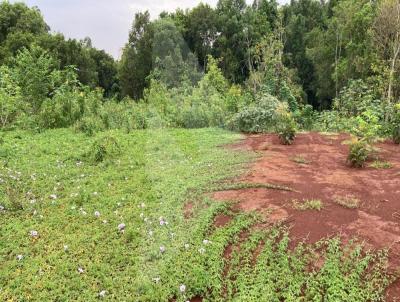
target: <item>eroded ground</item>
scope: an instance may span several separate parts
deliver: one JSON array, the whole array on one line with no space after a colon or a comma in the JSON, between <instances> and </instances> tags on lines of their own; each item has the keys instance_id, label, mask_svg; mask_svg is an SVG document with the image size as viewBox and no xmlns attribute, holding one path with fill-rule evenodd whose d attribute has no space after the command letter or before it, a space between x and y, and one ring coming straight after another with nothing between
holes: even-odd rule
<instances>
[{"instance_id":1,"label":"eroded ground","mask_svg":"<svg viewBox=\"0 0 400 302\"><path fill-rule=\"evenodd\" d=\"M350 168L346 162L348 147L345 142L350 138L346 135L328 135L313 133L299 134L293 146L282 146L274 135L251 135L232 147L236 149L244 149L258 152L261 157L250 167L249 172L234 181L239 183L262 184L271 184L289 187L292 191L258 188L254 188L216 192L213 197L219 200L238 200L237 208L246 211L259 211L271 222L284 222L290 226L290 233L294 243L301 241L313 243L325 237L340 235L345 241L355 237L366 241L367 246L379 249L388 248L391 269L397 269L400 265L400 147L389 142L379 143L379 161L391 163L391 168L379 169L368 166L362 169ZM323 207L320 211L314 210L298 210L293 206L295 201L300 202L317 199L322 202ZM400 301L400 281L390 287L388 294L389 301ZM356 206L352 205L353 201L359 202Z\"/></svg>"}]
</instances>

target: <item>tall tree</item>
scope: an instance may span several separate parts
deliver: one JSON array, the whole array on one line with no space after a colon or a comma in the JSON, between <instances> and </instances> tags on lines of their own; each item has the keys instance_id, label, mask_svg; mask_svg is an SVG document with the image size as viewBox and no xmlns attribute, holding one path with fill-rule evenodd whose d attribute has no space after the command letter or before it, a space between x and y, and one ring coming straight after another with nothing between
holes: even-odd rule
<instances>
[{"instance_id":1,"label":"tall tree","mask_svg":"<svg viewBox=\"0 0 400 302\"><path fill-rule=\"evenodd\" d=\"M375 42L381 56L382 62L387 66L388 70L387 93L386 95L388 102L392 102L394 97L393 88L395 77L397 70L400 57L400 0L383 0L380 4L373 28Z\"/></svg>"},{"instance_id":2,"label":"tall tree","mask_svg":"<svg viewBox=\"0 0 400 302\"><path fill-rule=\"evenodd\" d=\"M129 41L125 46L120 64L119 74L122 96L129 96L135 99L142 98L144 89L148 86L147 78L152 70L153 58L152 54L153 50L153 26L150 20L150 15L148 11L135 14L135 18L129 36Z\"/></svg>"}]
</instances>

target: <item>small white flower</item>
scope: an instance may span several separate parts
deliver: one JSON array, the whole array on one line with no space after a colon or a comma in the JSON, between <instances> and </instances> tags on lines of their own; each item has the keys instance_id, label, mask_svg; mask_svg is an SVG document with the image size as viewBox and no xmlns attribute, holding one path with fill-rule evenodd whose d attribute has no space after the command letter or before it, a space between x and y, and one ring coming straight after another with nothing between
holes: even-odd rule
<instances>
[{"instance_id":1,"label":"small white flower","mask_svg":"<svg viewBox=\"0 0 400 302\"><path fill-rule=\"evenodd\" d=\"M143 218L144 217L144 213L141 213L140 216L140 218Z\"/></svg>"},{"instance_id":2,"label":"small white flower","mask_svg":"<svg viewBox=\"0 0 400 302\"><path fill-rule=\"evenodd\" d=\"M190 247L190 245L186 243L185 246L184 244L185 249L189 249Z\"/></svg>"},{"instance_id":3,"label":"small white flower","mask_svg":"<svg viewBox=\"0 0 400 302\"><path fill-rule=\"evenodd\" d=\"M30 204L35 204L36 202L36 200L35 199L31 199L30 202Z\"/></svg>"},{"instance_id":4,"label":"small white flower","mask_svg":"<svg viewBox=\"0 0 400 302\"><path fill-rule=\"evenodd\" d=\"M211 242L209 240L205 239L204 241L203 239L203 244L206 245L207 245Z\"/></svg>"},{"instance_id":5,"label":"small white flower","mask_svg":"<svg viewBox=\"0 0 400 302\"><path fill-rule=\"evenodd\" d=\"M84 273L84 269L80 267L79 266L78 271L81 275L82 274Z\"/></svg>"},{"instance_id":6,"label":"small white flower","mask_svg":"<svg viewBox=\"0 0 400 302\"><path fill-rule=\"evenodd\" d=\"M201 248L198 250L200 254L203 254L207 251L203 248Z\"/></svg>"},{"instance_id":7,"label":"small white flower","mask_svg":"<svg viewBox=\"0 0 400 302\"><path fill-rule=\"evenodd\" d=\"M145 203L141 203L140 207L141 205L141 208L145 208Z\"/></svg>"},{"instance_id":8,"label":"small white flower","mask_svg":"<svg viewBox=\"0 0 400 302\"><path fill-rule=\"evenodd\" d=\"M95 214L94 212L95 217L99 218L101 214L100 213L99 211L95 211Z\"/></svg>"},{"instance_id":9,"label":"small white flower","mask_svg":"<svg viewBox=\"0 0 400 302\"><path fill-rule=\"evenodd\" d=\"M65 252L67 252L69 250L69 246L68 245L64 245L64 247L63 247Z\"/></svg>"},{"instance_id":10,"label":"small white flower","mask_svg":"<svg viewBox=\"0 0 400 302\"><path fill-rule=\"evenodd\" d=\"M179 289L181 293L184 293L186 291L186 287L183 283L182 285L180 285Z\"/></svg>"},{"instance_id":11,"label":"small white flower","mask_svg":"<svg viewBox=\"0 0 400 302\"><path fill-rule=\"evenodd\" d=\"M122 232L125 230L126 225L123 223L122 223L118 225L118 229L121 233Z\"/></svg>"},{"instance_id":12,"label":"small white flower","mask_svg":"<svg viewBox=\"0 0 400 302\"><path fill-rule=\"evenodd\" d=\"M23 260L24 256L22 255L17 255L17 257L16 257L18 261L19 261Z\"/></svg>"},{"instance_id":13,"label":"small white flower","mask_svg":"<svg viewBox=\"0 0 400 302\"><path fill-rule=\"evenodd\" d=\"M38 232L34 230L31 230L30 232L30 236L36 238L34 237L38 237Z\"/></svg>"},{"instance_id":14,"label":"small white flower","mask_svg":"<svg viewBox=\"0 0 400 302\"><path fill-rule=\"evenodd\" d=\"M105 290L101 290L103 291L99 292L99 296L100 298L104 298L106 295L106 291Z\"/></svg>"},{"instance_id":15,"label":"small white flower","mask_svg":"<svg viewBox=\"0 0 400 302\"><path fill-rule=\"evenodd\" d=\"M96 196L98 195L98 192L93 192L93 195Z\"/></svg>"},{"instance_id":16,"label":"small white flower","mask_svg":"<svg viewBox=\"0 0 400 302\"><path fill-rule=\"evenodd\" d=\"M153 231L151 230L148 232L149 236L153 236Z\"/></svg>"},{"instance_id":17,"label":"small white flower","mask_svg":"<svg viewBox=\"0 0 400 302\"><path fill-rule=\"evenodd\" d=\"M165 247L164 246L160 246L160 252L163 253L166 251Z\"/></svg>"},{"instance_id":18,"label":"small white flower","mask_svg":"<svg viewBox=\"0 0 400 302\"><path fill-rule=\"evenodd\" d=\"M4 211L5 209L5 207L1 205L0 206L0 211Z\"/></svg>"},{"instance_id":19,"label":"small white flower","mask_svg":"<svg viewBox=\"0 0 400 302\"><path fill-rule=\"evenodd\" d=\"M145 224L146 223L148 222L148 218L146 216L144 219Z\"/></svg>"},{"instance_id":20,"label":"small white flower","mask_svg":"<svg viewBox=\"0 0 400 302\"><path fill-rule=\"evenodd\" d=\"M154 281L152 282L159 283L161 279L159 278L161 277L157 277L152 279Z\"/></svg>"},{"instance_id":21,"label":"small white flower","mask_svg":"<svg viewBox=\"0 0 400 302\"><path fill-rule=\"evenodd\" d=\"M101 221L104 223L102 224L107 224L109 222L106 220Z\"/></svg>"},{"instance_id":22,"label":"small white flower","mask_svg":"<svg viewBox=\"0 0 400 302\"><path fill-rule=\"evenodd\" d=\"M50 199L56 200L57 199L57 195L55 194L51 194L50 197Z\"/></svg>"}]
</instances>

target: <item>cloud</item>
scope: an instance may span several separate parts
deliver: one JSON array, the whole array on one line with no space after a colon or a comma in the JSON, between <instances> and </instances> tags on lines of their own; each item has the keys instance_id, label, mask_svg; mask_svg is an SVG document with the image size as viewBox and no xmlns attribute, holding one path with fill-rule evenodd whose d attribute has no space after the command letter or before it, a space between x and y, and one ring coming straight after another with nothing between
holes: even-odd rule
<instances>
[{"instance_id":1,"label":"cloud","mask_svg":"<svg viewBox=\"0 0 400 302\"><path fill-rule=\"evenodd\" d=\"M54 32L60 32L69 38L82 39L86 37L90 37L95 47L105 50L116 58L120 57L124 45L127 41L129 32L135 13L142 11L149 10L152 18L156 18L163 11L173 11L179 7L183 9L194 7L201 1L191 0L117 0L113 1L103 0L23 0L28 6L37 6L42 12L46 21ZM218 0L203 0L203 2L215 6ZM289 0L281 0L280 4Z\"/></svg>"}]
</instances>

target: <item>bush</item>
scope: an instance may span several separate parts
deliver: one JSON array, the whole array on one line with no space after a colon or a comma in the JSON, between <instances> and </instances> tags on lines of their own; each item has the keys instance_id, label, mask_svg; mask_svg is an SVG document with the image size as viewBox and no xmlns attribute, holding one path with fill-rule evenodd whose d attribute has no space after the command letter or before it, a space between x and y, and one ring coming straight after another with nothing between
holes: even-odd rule
<instances>
[{"instance_id":1,"label":"bush","mask_svg":"<svg viewBox=\"0 0 400 302\"><path fill-rule=\"evenodd\" d=\"M243 109L236 114L229 123L229 128L239 131L250 133L258 133L270 131L273 129L275 112L279 104L279 100L271 95L265 93L257 102Z\"/></svg>"},{"instance_id":2,"label":"bush","mask_svg":"<svg viewBox=\"0 0 400 302\"><path fill-rule=\"evenodd\" d=\"M283 103L277 108L276 113L276 122L275 126L276 132L277 133L282 144L286 145L290 145L294 142L296 135L296 123L292 115L288 110L286 106Z\"/></svg>"},{"instance_id":3,"label":"bush","mask_svg":"<svg viewBox=\"0 0 400 302\"><path fill-rule=\"evenodd\" d=\"M366 162L369 158L372 151L371 147L366 140L355 138L350 143L350 147L349 154L347 160L349 164L353 167L359 168L364 167Z\"/></svg>"},{"instance_id":4,"label":"bush","mask_svg":"<svg viewBox=\"0 0 400 302\"><path fill-rule=\"evenodd\" d=\"M86 155L92 162L97 163L103 162L106 159L111 159L112 157L121 153L121 149L116 138L112 137L114 136L107 135L95 140L91 147L90 151Z\"/></svg>"},{"instance_id":5,"label":"bush","mask_svg":"<svg viewBox=\"0 0 400 302\"><path fill-rule=\"evenodd\" d=\"M396 104L394 107L394 111L392 120L391 125L392 123L392 138L395 144L400 144L400 104Z\"/></svg>"}]
</instances>

